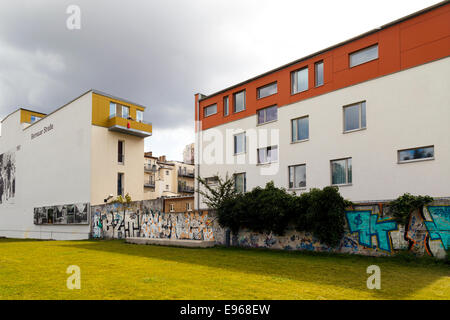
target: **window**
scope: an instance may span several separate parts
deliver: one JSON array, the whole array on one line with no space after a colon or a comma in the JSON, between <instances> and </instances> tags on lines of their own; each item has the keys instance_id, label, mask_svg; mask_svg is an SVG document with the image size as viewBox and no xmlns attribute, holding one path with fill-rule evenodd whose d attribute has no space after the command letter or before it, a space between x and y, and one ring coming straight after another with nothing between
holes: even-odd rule
<instances>
[{"instance_id":1,"label":"window","mask_svg":"<svg viewBox=\"0 0 450 320\"><path fill-rule=\"evenodd\" d=\"M118 173L117 186L117 193L118 197L119 195L124 196L124 174L122 173Z\"/></svg>"},{"instance_id":2,"label":"window","mask_svg":"<svg viewBox=\"0 0 450 320\"><path fill-rule=\"evenodd\" d=\"M344 106L344 132L356 130L366 128L366 105L364 101L359 103L347 106Z\"/></svg>"},{"instance_id":3,"label":"window","mask_svg":"<svg viewBox=\"0 0 450 320\"><path fill-rule=\"evenodd\" d=\"M235 189L236 191L241 193L246 192L246 174L244 173L237 173L239 174L234 174L234 181Z\"/></svg>"},{"instance_id":4,"label":"window","mask_svg":"<svg viewBox=\"0 0 450 320\"><path fill-rule=\"evenodd\" d=\"M116 103L112 102L110 102L110 118L113 117L117 116L116 115L116 112L117 108Z\"/></svg>"},{"instance_id":5,"label":"window","mask_svg":"<svg viewBox=\"0 0 450 320\"><path fill-rule=\"evenodd\" d=\"M257 118L258 124L262 124L268 122L277 120L277 105L273 106L258 110L258 116Z\"/></svg>"},{"instance_id":6,"label":"window","mask_svg":"<svg viewBox=\"0 0 450 320\"><path fill-rule=\"evenodd\" d=\"M209 116L217 113L217 104L213 104L213 105L208 106L204 108L204 117L208 117Z\"/></svg>"},{"instance_id":7,"label":"window","mask_svg":"<svg viewBox=\"0 0 450 320\"><path fill-rule=\"evenodd\" d=\"M119 140L118 143L118 163L123 164L124 162L124 141Z\"/></svg>"},{"instance_id":8,"label":"window","mask_svg":"<svg viewBox=\"0 0 450 320\"><path fill-rule=\"evenodd\" d=\"M429 146L427 147L421 147L408 149L400 150L398 152L398 162L400 163L404 162L408 162L420 160L429 160L434 159L434 146Z\"/></svg>"},{"instance_id":9,"label":"window","mask_svg":"<svg viewBox=\"0 0 450 320\"><path fill-rule=\"evenodd\" d=\"M245 132L235 135L234 136L234 154L238 154L243 153L246 151L245 140Z\"/></svg>"},{"instance_id":10,"label":"window","mask_svg":"<svg viewBox=\"0 0 450 320\"><path fill-rule=\"evenodd\" d=\"M275 82L261 87L257 89L257 98L260 99L277 93L277 82Z\"/></svg>"},{"instance_id":11,"label":"window","mask_svg":"<svg viewBox=\"0 0 450 320\"><path fill-rule=\"evenodd\" d=\"M378 59L378 44L371 46L355 52L350 54L349 56L349 60L350 68L354 67L359 65L373 60Z\"/></svg>"},{"instance_id":12,"label":"window","mask_svg":"<svg viewBox=\"0 0 450 320\"><path fill-rule=\"evenodd\" d=\"M169 190L169 185L166 185L166 190Z\"/></svg>"},{"instance_id":13,"label":"window","mask_svg":"<svg viewBox=\"0 0 450 320\"><path fill-rule=\"evenodd\" d=\"M347 159L333 160L331 162L331 175L332 185L352 184L352 158L345 158Z\"/></svg>"},{"instance_id":14,"label":"window","mask_svg":"<svg viewBox=\"0 0 450 320\"><path fill-rule=\"evenodd\" d=\"M290 166L288 167L289 173L289 188L301 188L306 187L306 165L304 164L302 165L296 165Z\"/></svg>"},{"instance_id":15,"label":"window","mask_svg":"<svg viewBox=\"0 0 450 320\"><path fill-rule=\"evenodd\" d=\"M141 122L143 122L143 111L137 110L136 113L136 121Z\"/></svg>"},{"instance_id":16,"label":"window","mask_svg":"<svg viewBox=\"0 0 450 320\"><path fill-rule=\"evenodd\" d=\"M123 106L122 107L122 118L128 119L129 117L129 107Z\"/></svg>"},{"instance_id":17,"label":"window","mask_svg":"<svg viewBox=\"0 0 450 320\"><path fill-rule=\"evenodd\" d=\"M187 202L186 205L186 211L192 211L191 203L189 202Z\"/></svg>"},{"instance_id":18,"label":"window","mask_svg":"<svg viewBox=\"0 0 450 320\"><path fill-rule=\"evenodd\" d=\"M169 175L169 171L167 169L166 171L166 175Z\"/></svg>"},{"instance_id":19,"label":"window","mask_svg":"<svg viewBox=\"0 0 450 320\"><path fill-rule=\"evenodd\" d=\"M323 61L321 61L316 63L315 64L315 87L322 86L324 82L324 66Z\"/></svg>"},{"instance_id":20,"label":"window","mask_svg":"<svg viewBox=\"0 0 450 320\"><path fill-rule=\"evenodd\" d=\"M245 90L238 92L233 94L233 101L234 111L235 113L238 112L245 110Z\"/></svg>"},{"instance_id":21,"label":"window","mask_svg":"<svg viewBox=\"0 0 450 320\"><path fill-rule=\"evenodd\" d=\"M224 116L228 116L229 112L229 97L227 96L223 98L223 103L224 107L223 108L224 112Z\"/></svg>"},{"instance_id":22,"label":"window","mask_svg":"<svg viewBox=\"0 0 450 320\"><path fill-rule=\"evenodd\" d=\"M209 177L205 178L206 184L210 186L215 185L219 184L218 183L218 178L217 176L215 177Z\"/></svg>"},{"instance_id":23,"label":"window","mask_svg":"<svg viewBox=\"0 0 450 320\"><path fill-rule=\"evenodd\" d=\"M276 146L269 146L271 147L259 148L258 151L258 163L261 164L267 163L274 162L278 160L278 147Z\"/></svg>"},{"instance_id":24,"label":"window","mask_svg":"<svg viewBox=\"0 0 450 320\"><path fill-rule=\"evenodd\" d=\"M33 123L43 118L36 116L32 115L30 121L30 123Z\"/></svg>"},{"instance_id":25,"label":"window","mask_svg":"<svg viewBox=\"0 0 450 320\"><path fill-rule=\"evenodd\" d=\"M294 94L308 90L308 67L295 71L291 73L291 90L292 94Z\"/></svg>"},{"instance_id":26,"label":"window","mask_svg":"<svg viewBox=\"0 0 450 320\"><path fill-rule=\"evenodd\" d=\"M174 204L172 203L168 206L170 206L170 212L174 212L175 211L174 208Z\"/></svg>"},{"instance_id":27,"label":"window","mask_svg":"<svg viewBox=\"0 0 450 320\"><path fill-rule=\"evenodd\" d=\"M291 121L292 137L292 142L302 141L305 140L309 139L309 116L305 116L300 118L294 119Z\"/></svg>"}]
</instances>

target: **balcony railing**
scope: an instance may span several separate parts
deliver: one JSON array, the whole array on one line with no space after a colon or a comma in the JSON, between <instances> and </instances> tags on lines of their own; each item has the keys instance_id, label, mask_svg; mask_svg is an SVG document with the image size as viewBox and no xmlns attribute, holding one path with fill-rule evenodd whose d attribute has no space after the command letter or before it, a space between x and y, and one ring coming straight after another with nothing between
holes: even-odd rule
<instances>
[{"instance_id":1,"label":"balcony railing","mask_svg":"<svg viewBox=\"0 0 450 320\"><path fill-rule=\"evenodd\" d=\"M155 188L155 182L153 181L147 181L145 182L144 183L144 187L153 188Z\"/></svg>"},{"instance_id":2,"label":"balcony railing","mask_svg":"<svg viewBox=\"0 0 450 320\"><path fill-rule=\"evenodd\" d=\"M152 127L151 123L147 123L143 121L136 121L130 117L126 118L114 115L110 115L108 123L108 128L110 131L114 131L133 135L141 137L147 137L152 135Z\"/></svg>"},{"instance_id":3,"label":"balcony railing","mask_svg":"<svg viewBox=\"0 0 450 320\"><path fill-rule=\"evenodd\" d=\"M181 193L179 192L188 193L194 193L194 187L181 184L178 184L178 192Z\"/></svg>"},{"instance_id":4,"label":"balcony railing","mask_svg":"<svg viewBox=\"0 0 450 320\"><path fill-rule=\"evenodd\" d=\"M194 178L195 175L193 170L185 170L187 171L179 169L178 172L178 176Z\"/></svg>"},{"instance_id":5,"label":"balcony railing","mask_svg":"<svg viewBox=\"0 0 450 320\"><path fill-rule=\"evenodd\" d=\"M156 165L154 168L152 165L148 165L144 164L144 171L149 172L157 172L157 170Z\"/></svg>"}]
</instances>

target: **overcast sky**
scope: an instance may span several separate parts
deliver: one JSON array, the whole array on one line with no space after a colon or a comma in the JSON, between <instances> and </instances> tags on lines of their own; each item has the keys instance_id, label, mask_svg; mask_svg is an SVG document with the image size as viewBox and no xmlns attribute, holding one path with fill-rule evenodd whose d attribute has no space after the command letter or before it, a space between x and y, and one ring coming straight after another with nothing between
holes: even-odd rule
<instances>
[{"instance_id":1,"label":"overcast sky","mask_svg":"<svg viewBox=\"0 0 450 320\"><path fill-rule=\"evenodd\" d=\"M0 0L0 119L19 107L28 108L46 113L50 112L88 90L94 88L147 106L144 119L153 123L153 136L145 140L145 148L157 155L166 154L169 159L182 160L182 148L194 140L194 93L209 94L357 35L439 2L428 0L321 0L266 1L262 0L179 0L128 0L44 1ZM68 30L66 8L73 3L81 8L81 30Z\"/></svg>"}]
</instances>

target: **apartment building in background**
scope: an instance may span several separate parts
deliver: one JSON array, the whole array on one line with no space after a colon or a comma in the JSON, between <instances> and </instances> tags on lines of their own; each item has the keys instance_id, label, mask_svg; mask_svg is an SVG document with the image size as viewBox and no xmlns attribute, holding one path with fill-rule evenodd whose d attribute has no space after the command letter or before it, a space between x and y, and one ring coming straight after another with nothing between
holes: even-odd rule
<instances>
[{"instance_id":1,"label":"apartment building in background","mask_svg":"<svg viewBox=\"0 0 450 320\"><path fill-rule=\"evenodd\" d=\"M194 152L195 147L195 143L191 143L191 144L186 145L183 151L183 162L187 164L194 164L194 160L195 150Z\"/></svg>"},{"instance_id":2,"label":"apartment building in background","mask_svg":"<svg viewBox=\"0 0 450 320\"><path fill-rule=\"evenodd\" d=\"M188 195L193 195L194 191L194 165L188 164L178 161L168 161L165 156L161 156L157 157L153 156L152 152L145 152L144 157L144 199L156 199L162 197L172 197Z\"/></svg>"},{"instance_id":3,"label":"apartment building in background","mask_svg":"<svg viewBox=\"0 0 450 320\"><path fill-rule=\"evenodd\" d=\"M450 3L445 1L328 48L209 95L195 94L196 143L196 174L214 183L214 177L217 173L224 178L227 173L234 178L236 189L244 192L273 180L276 186L300 193L311 188L321 188L331 185L338 186L343 197L355 201L372 201L393 199L406 192L437 197L450 197L450 127L448 123L450 116ZM196 193L195 207L203 210L206 206Z\"/></svg>"},{"instance_id":4,"label":"apartment building in background","mask_svg":"<svg viewBox=\"0 0 450 320\"><path fill-rule=\"evenodd\" d=\"M17 109L2 120L0 143L0 236L20 238L67 239L86 239L89 235L89 209L91 205L102 204L111 194L113 198L128 193L133 200L144 200L144 194L142 160L144 153L144 138L152 135L152 125L144 121L144 106L95 90L89 90L51 113L45 114L25 109Z\"/></svg>"}]
</instances>

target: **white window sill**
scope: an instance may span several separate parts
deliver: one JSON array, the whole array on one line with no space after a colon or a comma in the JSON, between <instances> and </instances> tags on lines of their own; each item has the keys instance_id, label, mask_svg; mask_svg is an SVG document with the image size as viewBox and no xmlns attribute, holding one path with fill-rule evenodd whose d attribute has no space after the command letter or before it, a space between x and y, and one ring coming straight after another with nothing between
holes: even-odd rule
<instances>
[{"instance_id":1,"label":"white window sill","mask_svg":"<svg viewBox=\"0 0 450 320\"><path fill-rule=\"evenodd\" d=\"M270 165L274 163L278 163L278 160L274 161L273 161L261 163L258 163L255 165L259 166L263 166Z\"/></svg>"},{"instance_id":2,"label":"white window sill","mask_svg":"<svg viewBox=\"0 0 450 320\"><path fill-rule=\"evenodd\" d=\"M257 122L257 126L262 126L268 124L273 123L278 121L278 119L274 120L273 120L265 122L258 124Z\"/></svg>"},{"instance_id":3,"label":"white window sill","mask_svg":"<svg viewBox=\"0 0 450 320\"><path fill-rule=\"evenodd\" d=\"M295 144L309 141L309 138L300 140L292 141L291 140L291 144Z\"/></svg>"},{"instance_id":4,"label":"white window sill","mask_svg":"<svg viewBox=\"0 0 450 320\"><path fill-rule=\"evenodd\" d=\"M349 183L345 184L333 184L330 186L343 187L352 186L352 183Z\"/></svg>"},{"instance_id":5,"label":"white window sill","mask_svg":"<svg viewBox=\"0 0 450 320\"><path fill-rule=\"evenodd\" d=\"M350 130L345 131L344 129L343 134L351 133L360 131L368 129L365 127L363 128L361 128Z\"/></svg>"},{"instance_id":6,"label":"white window sill","mask_svg":"<svg viewBox=\"0 0 450 320\"><path fill-rule=\"evenodd\" d=\"M300 187L296 188L288 188L288 191L302 191L307 190L307 187Z\"/></svg>"},{"instance_id":7,"label":"white window sill","mask_svg":"<svg viewBox=\"0 0 450 320\"><path fill-rule=\"evenodd\" d=\"M401 161L396 162L399 164L411 163L415 162L419 162L426 161L435 160L434 156L433 158L430 158L416 159Z\"/></svg>"},{"instance_id":8,"label":"white window sill","mask_svg":"<svg viewBox=\"0 0 450 320\"><path fill-rule=\"evenodd\" d=\"M234 153L233 156L237 156L241 155L246 154L245 150L244 152Z\"/></svg>"}]
</instances>

